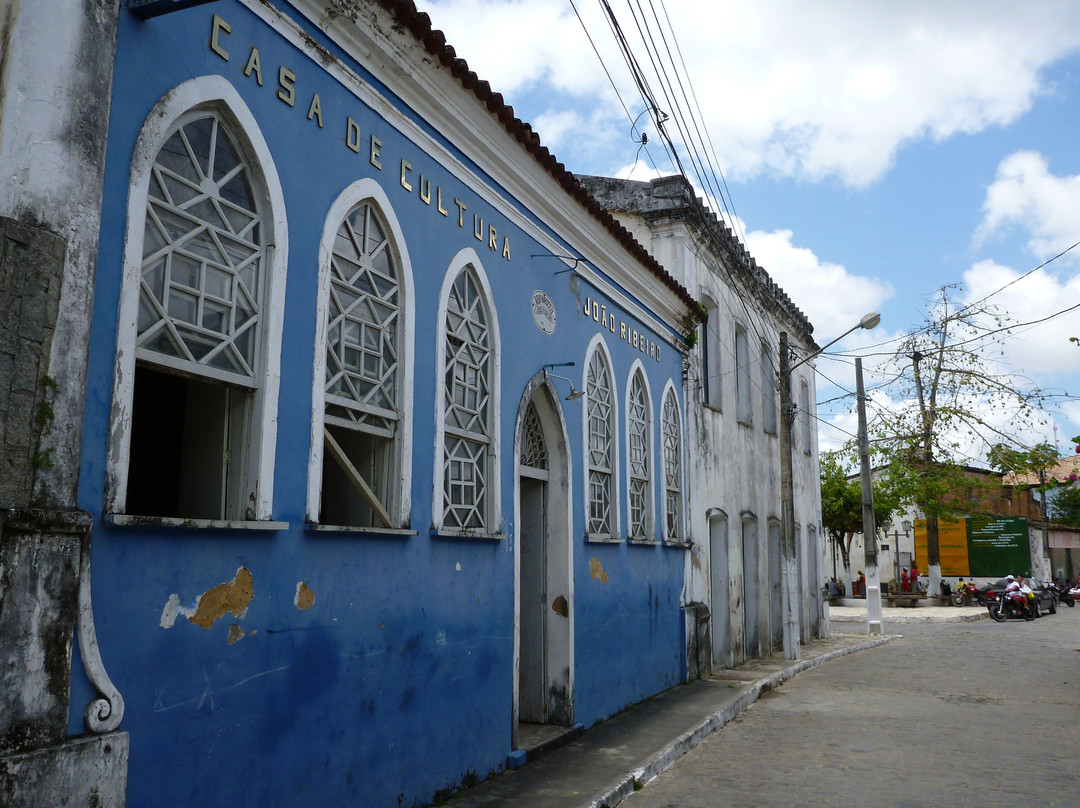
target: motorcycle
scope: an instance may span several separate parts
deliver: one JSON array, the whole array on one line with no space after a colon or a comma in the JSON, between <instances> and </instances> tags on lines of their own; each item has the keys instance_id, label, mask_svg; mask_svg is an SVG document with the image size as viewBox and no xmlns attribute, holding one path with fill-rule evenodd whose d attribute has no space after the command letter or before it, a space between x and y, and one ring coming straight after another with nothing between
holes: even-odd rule
<instances>
[{"instance_id":1,"label":"motorcycle","mask_svg":"<svg viewBox=\"0 0 1080 808\"><path fill-rule=\"evenodd\" d=\"M1050 581L1043 584L1047 589L1052 592L1055 598L1056 602L1069 606L1071 609L1075 604L1075 597L1065 586L1059 586L1055 581Z\"/></svg>"},{"instance_id":2,"label":"motorcycle","mask_svg":"<svg viewBox=\"0 0 1080 808\"><path fill-rule=\"evenodd\" d=\"M950 596L950 603L956 607L968 606L974 603L980 606L987 607L997 600L996 595L989 585L981 588L972 583L964 581L958 584L957 591Z\"/></svg>"},{"instance_id":3,"label":"motorcycle","mask_svg":"<svg viewBox=\"0 0 1080 808\"><path fill-rule=\"evenodd\" d=\"M958 584L956 589L949 597L951 605L958 607L968 606L971 602L971 591L975 588L968 582L961 580Z\"/></svg>"},{"instance_id":4,"label":"motorcycle","mask_svg":"<svg viewBox=\"0 0 1080 808\"><path fill-rule=\"evenodd\" d=\"M1036 616L1034 607L1024 605L1024 596L1018 597L1003 595L988 606L989 615L995 622L1003 622L1012 617L1021 618L1029 622L1034 620Z\"/></svg>"}]
</instances>

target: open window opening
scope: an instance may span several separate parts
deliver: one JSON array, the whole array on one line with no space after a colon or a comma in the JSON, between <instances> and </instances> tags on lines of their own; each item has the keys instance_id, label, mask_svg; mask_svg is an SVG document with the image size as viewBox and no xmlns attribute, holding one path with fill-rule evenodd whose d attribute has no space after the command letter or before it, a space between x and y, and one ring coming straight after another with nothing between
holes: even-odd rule
<instances>
[{"instance_id":1,"label":"open window opening","mask_svg":"<svg viewBox=\"0 0 1080 808\"><path fill-rule=\"evenodd\" d=\"M212 381L166 372L139 364L135 374L127 498L127 512L132 515L205 519L253 519L254 495L243 482L250 440L251 392Z\"/></svg>"}]
</instances>

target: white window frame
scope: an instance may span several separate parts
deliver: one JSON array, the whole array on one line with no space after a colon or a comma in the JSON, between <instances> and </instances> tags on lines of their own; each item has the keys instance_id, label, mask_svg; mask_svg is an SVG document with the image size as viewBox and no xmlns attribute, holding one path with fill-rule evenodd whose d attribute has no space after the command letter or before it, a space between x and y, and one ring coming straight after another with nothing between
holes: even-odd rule
<instances>
[{"instance_id":1,"label":"white window frame","mask_svg":"<svg viewBox=\"0 0 1080 808\"><path fill-rule=\"evenodd\" d=\"M735 378L736 398L736 415L738 422L749 426L753 426L752 385L750 367L750 360L749 337L747 330L740 323L736 323L734 329L735 336L734 343L735 364L736 368Z\"/></svg>"},{"instance_id":2,"label":"white window frame","mask_svg":"<svg viewBox=\"0 0 1080 808\"><path fill-rule=\"evenodd\" d=\"M142 265L142 250L151 171L163 146L182 122L201 110L211 111L227 123L240 148L251 161L251 172L265 210L263 242L266 286L258 328L262 343L261 360L256 371L251 412L251 443L244 475L245 489L253 492L252 515L255 521L268 522L272 517L281 346L288 251L287 225L283 193L271 152L252 113L229 82L221 76L203 76L186 81L165 95L152 109L139 132L130 169L122 281L119 305L105 493L105 513L126 514L135 368L135 350ZM191 524L217 520L176 520Z\"/></svg>"},{"instance_id":3,"label":"white window frame","mask_svg":"<svg viewBox=\"0 0 1080 808\"><path fill-rule=\"evenodd\" d=\"M585 509L584 522L586 539L590 541L618 541L620 534L620 501L619 468L621 453L618 446L619 429L618 425L619 417L618 394L611 354L602 336L595 334L586 350L580 388L585 394L582 399L582 443L584 459L584 472L583 476ZM589 368L594 355L598 350L602 355L610 384L611 404L608 427L611 438L610 475L609 532L593 532L590 527L592 502L590 476L593 469L590 460L590 396L588 380Z\"/></svg>"},{"instance_id":4,"label":"white window frame","mask_svg":"<svg viewBox=\"0 0 1080 808\"><path fill-rule=\"evenodd\" d=\"M763 431L767 434L776 436L778 432L779 423L777 390L778 380L773 359L771 346L763 339L760 343L760 361L763 417L762 421Z\"/></svg>"},{"instance_id":5,"label":"white window frame","mask_svg":"<svg viewBox=\"0 0 1080 808\"><path fill-rule=\"evenodd\" d=\"M804 377L800 381L800 393L799 412L801 425L802 439L803 444L802 448L804 455L810 456L812 452L811 415L810 408L811 404L810 393L810 384Z\"/></svg>"},{"instance_id":6,"label":"white window frame","mask_svg":"<svg viewBox=\"0 0 1080 808\"><path fill-rule=\"evenodd\" d=\"M663 536L668 543L684 544L688 538L686 516L687 477L684 421L677 392L673 381L668 378L661 399L660 421L661 445L661 453L663 460L663 473L664 481L662 496L664 520L663 525ZM677 487L670 486L668 468L668 433L666 411L668 400L672 401L672 409L675 419L674 425L677 432L675 467L678 476ZM668 510L668 498L671 493L675 493L678 511L676 515L677 530L674 536L669 529Z\"/></svg>"},{"instance_id":7,"label":"white window frame","mask_svg":"<svg viewBox=\"0 0 1080 808\"><path fill-rule=\"evenodd\" d=\"M313 381L311 429L311 448L308 473L307 521L320 523L320 514L324 455L326 344L331 274L330 262L338 229L346 216L359 205L370 204L377 208L387 233L399 273L399 316L400 343L398 347L399 415L399 433L394 445L395 467L399 471L398 490L392 496L394 528L405 527L411 512L414 374L414 334L415 312L413 273L403 231L384 190L374 179L365 178L351 184L332 204L326 218L319 249L317 310ZM354 528L358 530L380 531L380 528Z\"/></svg>"},{"instance_id":8,"label":"white window frame","mask_svg":"<svg viewBox=\"0 0 1080 808\"><path fill-rule=\"evenodd\" d=\"M702 381L701 388L702 404L716 410L722 410L723 375L722 370L723 366L722 347L720 340L721 329L718 327L720 318L718 304L710 297L706 296L703 300L708 319L701 326L702 361L701 365Z\"/></svg>"},{"instance_id":9,"label":"white window frame","mask_svg":"<svg viewBox=\"0 0 1080 808\"><path fill-rule=\"evenodd\" d=\"M440 534L473 537L502 538L501 467L502 448L501 417L501 341L499 324L490 282L477 253L471 248L464 248L453 258L444 277L437 313L435 398L435 418L436 430L432 520L434 531ZM446 320L450 294L458 275L467 269L471 269L485 306L491 343L490 413L491 421L489 427L487 497L483 529L462 529L445 525L444 468L446 457L445 401L444 380L446 368L445 344L447 339Z\"/></svg>"},{"instance_id":10,"label":"white window frame","mask_svg":"<svg viewBox=\"0 0 1080 808\"><path fill-rule=\"evenodd\" d=\"M624 442L627 470L626 487L627 509L627 538L631 541L643 542L655 540L656 487L655 460L655 420L653 416L653 402L648 378L641 360L635 360L627 377L623 407L625 415ZM644 486L643 516L639 526L633 515L634 489L635 482ZM642 430L641 439L644 444L641 470L635 474L635 463L632 454L637 436L635 432L639 426ZM639 380L641 395L643 399L640 403L644 422L639 424L633 416L633 396L635 379Z\"/></svg>"}]
</instances>

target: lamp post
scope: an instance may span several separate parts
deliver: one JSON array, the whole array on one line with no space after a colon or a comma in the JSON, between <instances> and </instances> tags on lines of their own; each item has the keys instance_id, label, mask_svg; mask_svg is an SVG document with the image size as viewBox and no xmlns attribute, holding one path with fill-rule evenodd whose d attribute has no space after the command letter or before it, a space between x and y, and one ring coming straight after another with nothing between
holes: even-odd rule
<instances>
[{"instance_id":1,"label":"lamp post","mask_svg":"<svg viewBox=\"0 0 1080 808\"><path fill-rule=\"evenodd\" d=\"M791 375L793 370L816 357L829 347L859 328L872 329L880 323L880 315L875 312L866 315L854 326L822 347L792 365L787 332L781 331L779 335L779 384L781 417L780 423L781 486L782 542L782 609L784 616L783 642L785 659L800 660L800 628L797 595L798 572L796 568L794 525L794 495L793 488L791 428L794 415L791 392ZM880 611L880 589L878 595L878 607ZM817 589L816 581L810 589Z\"/></svg>"},{"instance_id":2,"label":"lamp post","mask_svg":"<svg viewBox=\"0 0 1080 808\"><path fill-rule=\"evenodd\" d=\"M899 540L901 536L901 532L896 527L895 523L893 523L892 537L894 541L892 553L895 579L896 586L899 587L900 577L900 545ZM902 535L906 538L910 537L910 532L912 528L912 523L905 519L901 524L903 531ZM888 535L888 530L885 534Z\"/></svg>"}]
</instances>

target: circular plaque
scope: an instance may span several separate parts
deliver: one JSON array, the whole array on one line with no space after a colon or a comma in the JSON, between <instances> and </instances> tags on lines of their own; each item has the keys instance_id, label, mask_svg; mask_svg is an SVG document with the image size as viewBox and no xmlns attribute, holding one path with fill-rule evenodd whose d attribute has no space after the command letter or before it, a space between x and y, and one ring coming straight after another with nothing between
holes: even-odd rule
<instances>
[{"instance_id":1,"label":"circular plaque","mask_svg":"<svg viewBox=\"0 0 1080 808\"><path fill-rule=\"evenodd\" d=\"M534 322L539 329L546 334L551 334L556 328L556 311L553 303L546 293L540 290L535 290L532 295L531 306Z\"/></svg>"}]
</instances>

